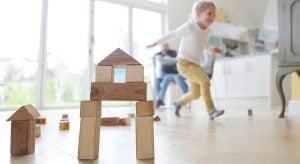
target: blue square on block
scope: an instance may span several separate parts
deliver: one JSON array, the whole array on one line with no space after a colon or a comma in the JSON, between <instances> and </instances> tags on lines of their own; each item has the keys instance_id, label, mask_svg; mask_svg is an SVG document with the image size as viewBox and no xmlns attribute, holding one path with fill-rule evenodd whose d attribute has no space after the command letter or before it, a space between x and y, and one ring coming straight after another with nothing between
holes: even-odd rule
<instances>
[{"instance_id":1,"label":"blue square on block","mask_svg":"<svg viewBox=\"0 0 300 164\"><path fill-rule=\"evenodd\" d=\"M125 83L126 81L126 68L114 68L114 83Z\"/></svg>"}]
</instances>

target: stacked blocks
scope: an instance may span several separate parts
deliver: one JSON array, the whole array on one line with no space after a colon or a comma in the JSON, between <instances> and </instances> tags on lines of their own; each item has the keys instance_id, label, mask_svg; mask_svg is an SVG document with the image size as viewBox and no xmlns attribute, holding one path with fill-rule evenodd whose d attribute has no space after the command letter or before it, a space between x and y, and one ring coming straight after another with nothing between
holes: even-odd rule
<instances>
[{"instance_id":1,"label":"stacked blocks","mask_svg":"<svg viewBox=\"0 0 300 164\"><path fill-rule=\"evenodd\" d=\"M33 105L29 104L21 107L10 117L6 120L8 121L12 121L11 126L11 155L24 155L32 153L35 151L35 138L36 134L35 129L36 131L36 126L35 119L40 115L36 108Z\"/></svg>"},{"instance_id":2,"label":"stacked blocks","mask_svg":"<svg viewBox=\"0 0 300 164\"><path fill-rule=\"evenodd\" d=\"M117 117L100 119L101 113L101 100L113 100L139 101L136 105L137 109L136 110L137 115L136 120L136 159L149 159L154 158L154 142L153 119L153 101L147 101L147 85L144 81L144 67L137 61L125 52L118 48L100 62L97 64L96 73L96 82L92 82L91 85L90 101L82 101L80 109L81 123L78 156L79 159L94 159L98 157L99 147L99 132L100 124L129 125L131 119L127 118L120 119ZM115 68L125 68L126 72L125 83L115 83L114 74Z\"/></svg>"},{"instance_id":3,"label":"stacked blocks","mask_svg":"<svg viewBox=\"0 0 300 164\"><path fill-rule=\"evenodd\" d=\"M98 157L99 151L100 129L100 126L101 122L99 121L101 116L101 101L81 101L80 108L80 115L81 119L80 126L79 147L78 152L78 158L81 159L95 159Z\"/></svg>"},{"instance_id":4,"label":"stacked blocks","mask_svg":"<svg viewBox=\"0 0 300 164\"><path fill-rule=\"evenodd\" d=\"M154 140L153 121L153 117L154 113L153 106L153 101L142 101L136 103L136 111L137 115L136 120L136 149L138 150L136 153L137 159L147 159L154 158Z\"/></svg>"}]
</instances>

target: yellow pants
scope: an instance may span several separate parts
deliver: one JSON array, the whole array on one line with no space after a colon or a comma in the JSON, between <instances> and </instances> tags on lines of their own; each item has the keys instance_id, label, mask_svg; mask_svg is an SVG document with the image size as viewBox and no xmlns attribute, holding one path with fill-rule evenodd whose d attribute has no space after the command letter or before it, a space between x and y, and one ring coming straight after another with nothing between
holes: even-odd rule
<instances>
[{"instance_id":1,"label":"yellow pants","mask_svg":"<svg viewBox=\"0 0 300 164\"><path fill-rule=\"evenodd\" d=\"M188 81L190 83L190 87L189 92L184 95L180 98L180 102L183 106L184 105L190 102L195 99L199 98L202 94L204 99L204 100L207 110L207 112L212 112L215 108L211 97L210 90L210 80L199 65L193 63L183 59L179 59L177 63L177 67L180 74L184 76Z\"/></svg>"}]
</instances>

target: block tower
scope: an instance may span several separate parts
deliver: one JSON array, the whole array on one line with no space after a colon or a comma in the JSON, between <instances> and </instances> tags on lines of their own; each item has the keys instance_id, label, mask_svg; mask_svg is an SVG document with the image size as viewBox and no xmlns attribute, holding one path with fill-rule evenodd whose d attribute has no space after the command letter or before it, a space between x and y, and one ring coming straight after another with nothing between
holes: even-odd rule
<instances>
[{"instance_id":1,"label":"block tower","mask_svg":"<svg viewBox=\"0 0 300 164\"><path fill-rule=\"evenodd\" d=\"M99 146L101 107L101 101L105 100L114 101L137 101L136 106L136 159L150 159L154 158L154 141L153 118L154 113L153 106L153 101L147 101L147 85L144 81L144 67L139 62L123 51L118 48L97 64L95 82L92 82L91 87L90 100L81 102L80 112L81 120L79 141L78 156L79 159L97 159L99 152ZM122 82L116 80L117 69L125 70L125 76Z\"/></svg>"}]
</instances>

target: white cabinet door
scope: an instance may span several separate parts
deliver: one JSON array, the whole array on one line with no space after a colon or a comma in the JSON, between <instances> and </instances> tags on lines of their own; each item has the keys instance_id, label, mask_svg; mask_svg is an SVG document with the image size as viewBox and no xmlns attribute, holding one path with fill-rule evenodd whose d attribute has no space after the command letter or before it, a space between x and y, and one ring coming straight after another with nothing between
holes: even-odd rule
<instances>
[{"instance_id":1,"label":"white cabinet door","mask_svg":"<svg viewBox=\"0 0 300 164\"><path fill-rule=\"evenodd\" d=\"M242 59L232 59L234 60L230 60L226 61L225 66L227 74L226 73L227 83L227 94L228 98L241 98L246 96L245 79L246 74L245 73L245 61Z\"/></svg>"},{"instance_id":2,"label":"white cabinet door","mask_svg":"<svg viewBox=\"0 0 300 164\"><path fill-rule=\"evenodd\" d=\"M273 57L269 55L256 56L230 59L231 60L217 60L214 66L214 70L212 83L211 90L213 97L226 98L249 98L270 97L271 89L270 85L273 78L271 74L271 57Z\"/></svg>"},{"instance_id":3,"label":"white cabinet door","mask_svg":"<svg viewBox=\"0 0 300 164\"><path fill-rule=\"evenodd\" d=\"M246 96L249 97L269 97L270 95L270 89L271 79L270 74L271 70L271 58L270 54L265 56L259 56L251 58L246 59L246 76L245 80L246 86Z\"/></svg>"},{"instance_id":4,"label":"white cabinet door","mask_svg":"<svg viewBox=\"0 0 300 164\"><path fill-rule=\"evenodd\" d=\"M224 61L216 60L215 64L214 65L214 69L211 84L211 93L213 97L224 98L227 96L226 93L226 88L227 90L226 83L226 77L224 65Z\"/></svg>"}]
</instances>

